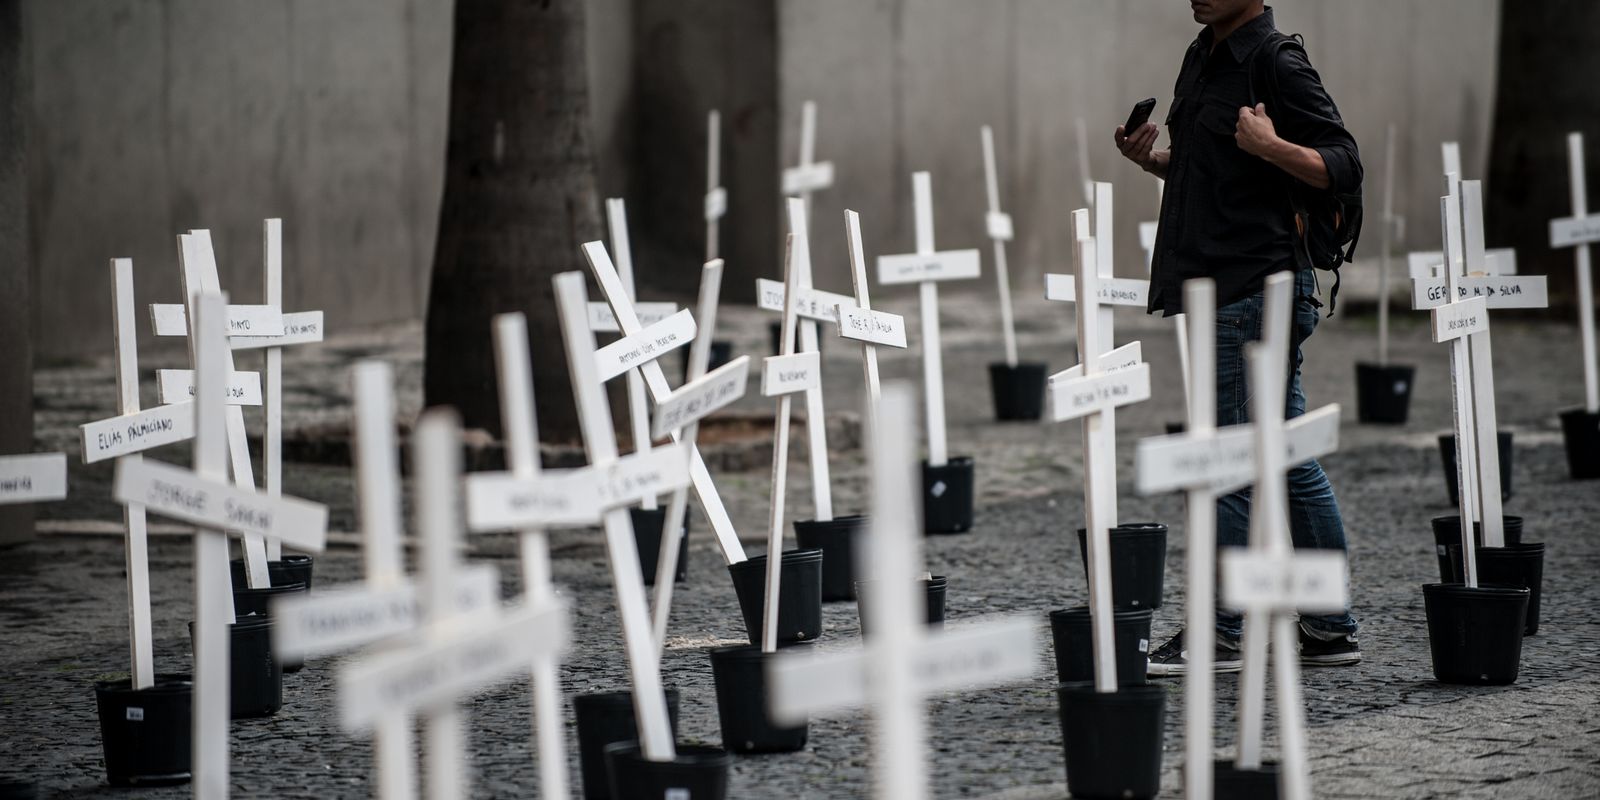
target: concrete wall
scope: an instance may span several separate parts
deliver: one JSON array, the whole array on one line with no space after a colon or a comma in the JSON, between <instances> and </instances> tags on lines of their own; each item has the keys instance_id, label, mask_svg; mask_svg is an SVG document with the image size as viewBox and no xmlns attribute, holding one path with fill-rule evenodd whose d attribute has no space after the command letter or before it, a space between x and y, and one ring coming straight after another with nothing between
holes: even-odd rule
<instances>
[{"instance_id":1,"label":"concrete wall","mask_svg":"<svg viewBox=\"0 0 1600 800\"><path fill-rule=\"evenodd\" d=\"M1116 184L1118 269L1130 275L1143 271L1136 224L1156 216L1156 183L1118 155L1110 134L1140 97L1155 96L1161 101L1154 119L1163 120L1184 49L1199 30L1183 3L1163 0L780 0L782 161L797 159L801 101L819 102L818 158L835 162L837 186L816 196L813 251L820 287L849 290L840 222L846 206L860 212L869 253L904 252L912 248L910 172L932 171L939 247L967 247L982 244L985 205L979 128L988 123L996 132L1003 205L1014 217L1018 236L1010 255L1018 291L1040 291L1040 273L1071 266L1068 216L1084 204L1074 119L1087 120L1091 177ZM1459 138L1468 176L1483 176L1492 113L1498 0L1285 0L1275 5L1279 29L1305 34L1309 53L1358 140L1368 166L1370 204L1378 203L1384 130L1390 120L1399 125L1398 205L1409 221L1415 247L1436 243L1441 139Z\"/></svg>"}]
</instances>

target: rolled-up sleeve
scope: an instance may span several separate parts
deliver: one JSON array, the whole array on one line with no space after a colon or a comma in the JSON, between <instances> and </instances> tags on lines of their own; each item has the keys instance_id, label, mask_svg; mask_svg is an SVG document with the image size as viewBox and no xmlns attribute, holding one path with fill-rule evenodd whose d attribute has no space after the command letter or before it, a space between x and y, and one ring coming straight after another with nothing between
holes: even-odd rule
<instances>
[{"instance_id":1,"label":"rolled-up sleeve","mask_svg":"<svg viewBox=\"0 0 1600 800\"><path fill-rule=\"evenodd\" d=\"M1295 47L1285 47L1280 50L1277 76L1279 109L1266 109L1280 136L1290 142L1314 149L1322 156L1330 182L1329 190L1339 194L1357 192L1363 180L1363 169L1356 140L1346 129L1335 104L1323 86L1319 75L1311 65L1303 51Z\"/></svg>"}]
</instances>

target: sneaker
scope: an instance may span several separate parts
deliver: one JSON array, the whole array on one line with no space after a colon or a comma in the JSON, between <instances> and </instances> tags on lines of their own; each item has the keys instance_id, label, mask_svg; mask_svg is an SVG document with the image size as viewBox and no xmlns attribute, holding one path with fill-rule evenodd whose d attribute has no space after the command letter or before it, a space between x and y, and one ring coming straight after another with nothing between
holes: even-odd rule
<instances>
[{"instance_id":1,"label":"sneaker","mask_svg":"<svg viewBox=\"0 0 1600 800\"><path fill-rule=\"evenodd\" d=\"M1341 635L1329 640L1321 639L1302 628L1299 635L1300 651L1300 661L1303 666L1319 667L1324 666L1347 666L1359 663L1362 659L1359 643L1355 635Z\"/></svg>"},{"instance_id":2,"label":"sneaker","mask_svg":"<svg viewBox=\"0 0 1600 800\"><path fill-rule=\"evenodd\" d=\"M1153 677L1172 677L1184 675L1186 671L1187 659L1187 651L1184 647L1184 635L1182 630L1149 655L1147 674ZM1213 671L1217 673L1231 673L1240 671L1242 664L1241 656L1237 644L1219 636L1215 640L1213 659Z\"/></svg>"}]
</instances>

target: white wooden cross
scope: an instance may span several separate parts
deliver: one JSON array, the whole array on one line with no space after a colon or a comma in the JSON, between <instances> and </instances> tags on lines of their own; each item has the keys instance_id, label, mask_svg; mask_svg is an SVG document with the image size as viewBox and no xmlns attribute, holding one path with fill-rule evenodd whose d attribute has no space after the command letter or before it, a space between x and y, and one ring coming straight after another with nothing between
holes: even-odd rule
<instances>
[{"instance_id":1,"label":"white wooden cross","mask_svg":"<svg viewBox=\"0 0 1600 800\"><path fill-rule=\"evenodd\" d=\"M196 592L193 786L196 798L224 798L228 795L229 635L227 628L234 620L225 530L237 530L260 541L267 537L278 538L302 550L320 552L326 539L326 507L294 498L273 498L227 483L224 413L238 407L225 405L222 386L231 365L224 333L225 295L213 292L193 293L189 317L195 320L195 335L189 337L196 369L194 468L193 472L154 461L118 461L112 494L119 503L141 503L147 511L196 525L195 582Z\"/></svg>"},{"instance_id":2,"label":"white wooden cross","mask_svg":"<svg viewBox=\"0 0 1600 800\"><path fill-rule=\"evenodd\" d=\"M874 635L863 647L829 654L780 656L769 665L770 712L777 724L791 724L811 717L873 705L873 759L877 797L895 800L921 800L929 795L926 760L925 701L930 695L955 690L971 691L1028 677L1033 673L1037 654L1036 623L1024 617L1001 618L938 632L927 631L917 576L923 572L916 469L915 396L911 385L891 383L882 390L880 423L871 433L870 459L874 500L872 534L859 540L863 562L874 579L868 586Z\"/></svg>"},{"instance_id":3,"label":"white wooden cross","mask_svg":"<svg viewBox=\"0 0 1600 800\"><path fill-rule=\"evenodd\" d=\"M392 369L385 362L363 361L352 367L357 508L363 536L364 581L354 586L322 588L315 594L290 594L273 599L273 651L280 660L300 659L349 651L364 646L401 642L420 628L426 614L417 585L405 577L401 516L401 487L397 453ZM373 719L377 795L385 800L406 800L417 795L411 731L413 718L407 709L391 709ZM494 567L484 566L460 570L454 599L456 613L480 614L499 605L499 577Z\"/></svg>"},{"instance_id":4,"label":"white wooden cross","mask_svg":"<svg viewBox=\"0 0 1600 800\"><path fill-rule=\"evenodd\" d=\"M999 296L1006 361L1007 365L1014 368L1018 364L1018 359L1006 255L1006 243L1014 237L1012 218L1001 210L992 129L986 125L981 129L988 207L985 219L987 232L993 242L996 278Z\"/></svg>"},{"instance_id":5,"label":"white wooden cross","mask_svg":"<svg viewBox=\"0 0 1600 800\"><path fill-rule=\"evenodd\" d=\"M1073 211L1078 314L1077 325L1081 374L1049 385L1051 417L1055 422L1083 418L1086 535L1095 683L1098 692L1115 692L1117 688L1113 642L1113 622L1109 546L1109 531L1116 526L1115 439L1110 409L1150 399L1150 365L1141 362L1113 372L1102 369L1101 326L1095 322L1102 292L1097 267L1097 239L1088 233L1088 210Z\"/></svg>"},{"instance_id":6,"label":"white wooden cross","mask_svg":"<svg viewBox=\"0 0 1600 800\"><path fill-rule=\"evenodd\" d=\"M270 496L281 496L283 488L282 467L282 352L284 346L322 341L324 326L323 311L283 313L284 335L276 339L267 338L264 343L263 451L264 491ZM264 298L267 306L281 311L283 303L282 219L270 218L263 221ZM281 541L270 540L266 543L268 560L282 559Z\"/></svg>"},{"instance_id":7,"label":"white wooden cross","mask_svg":"<svg viewBox=\"0 0 1600 800\"><path fill-rule=\"evenodd\" d=\"M976 249L936 251L930 172L915 172L912 177L915 215L916 253L879 256L877 260L878 280L885 285L919 283L921 340L929 467L942 467L948 462L945 423L943 377L938 298L938 283L944 281L974 279L981 275L980 255Z\"/></svg>"},{"instance_id":8,"label":"white wooden cross","mask_svg":"<svg viewBox=\"0 0 1600 800\"><path fill-rule=\"evenodd\" d=\"M638 455L619 461L610 413L587 322L584 278L581 272L567 272L554 277L555 292L579 418L591 469L605 476L606 481L593 483L596 506L605 509L603 520L607 549L633 687L632 695L643 755L652 762L673 760L675 749L668 716L637 551L626 506L649 494L676 489L684 484L694 446L680 442L655 450L656 457ZM636 322L624 295L622 303L612 302L625 331ZM607 258L601 284L617 284ZM658 365L651 364L655 371L651 382L663 381ZM670 572L660 579L671 583Z\"/></svg>"},{"instance_id":9,"label":"white wooden cross","mask_svg":"<svg viewBox=\"0 0 1600 800\"><path fill-rule=\"evenodd\" d=\"M810 393L820 388L820 357L816 350L794 353L795 331L798 320L801 268L797 262L796 251L802 241L796 232L787 235L784 264L785 284L785 305L779 354L765 358L763 368L762 395L777 398L774 427L775 438L769 498L769 521L761 648L764 653L775 653L777 644L780 583L784 526L789 431L791 416L791 395L800 392ZM799 201L791 201L792 208Z\"/></svg>"},{"instance_id":10,"label":"white wooden cross","mask_svg":"<svg viewBox=\"0 0 1600 800\"><path fill-rule=\"evenodd\" d=\"M808 438L808 458L811 465L815 521L829 522L834 518L826 436L827 420L820 377L820 352L817 321L839 323L841 308L855 308L855 300L849 296L812 289L807 207L803 199L790 197L786 201L786 212L792 238L785 266L785 281L793 280L795 301L792 307L787 301L789 294L785 284L763 279L757 281L758 306L766 310L777 311L786 318L792 309L798 326L801 353L818 353L814 384L805 389L806 427ZM784 355L793 355L792 347L787 343L779 349Z\"/></svg>"},{"instance_id":11,"label":"white wooden cross","mask_svg":"<svg viewBox=\"0 0 1600 800\"><path fill-rule=\"evenodd\" d=\"M720 181L720 112L713 108L708 114L707 163L707 189L704 199L704 215L706 223L706 261L718 259L719 249L719 221L726 213L728 205L727 193Z\"/></svg>"},{"instance_id":12,"label":"white wooden cross","mask_svg":"<svg viewBox=\"0 0 1600 800\"><path fill-rule=\"evenodd\" d=\"M867 389L866 418L869 431L876 421L880 389L876 347L881 345L902 349L907 347L906 328L903 316L871 309L867 276L858 213L852 210L846 210L846 239L855 295L853 307L842 303L837 306L839 337L861 342L864 383Z\"/></svg>"},{"instance_id":13,"label":"white wooden cross","mask_svg":"<svg viewBox=\"0 0 1600 800\"><path fill-rule=\"evenodd\" d=\"M624 199L618 198L607 198L606 205L612 252L616 255L617 268L623 288L631 302L637 300ZM635 452L648 453L653 445L649 430L649 416L644 381L636 365L626 370L626 393L628 401L629 418ZM653 510L657 505L657 497L646 497L641 507ZM667 350L663 350L658 355L664 355Z\"/></svg>"},{"instance_id":14,"label":"white wooden cross","mask_svg":"<svg viewBox=\"0 0 1600 800\"><path fill-rule=\"evenodd\" d=\"M0 505L44 502L65 499L67 492L66 458L64 453L43 453L0 456Z\"/></svg>"},{"instance_id":15,"label":"white wooden cross","mask_svg":"<svg viewBox=\"0 0 1600 800\"><path fill-rule=\"evenodd\" d=\"M80 425L83 461L87 464L114 457L133 462L142 461L141 451L194 437L195 407L191 401L158 406L143 412L140 407L134 291L131 259L119 258L111 260L112 301L118 399L118 416ZM126 537L125 567L129 596L129 622L132 689L139 690L155 685L149 579L146 515L142 504L134 502L124 505L123 518Z\"/></svg>"},{"instance_id":16,"label":"white wooden cross","mask_svg":"<svg viewBox=\"0 0 1600 800\"><path fill-rule=\"evenodd\" d=\"M832 187L834 179L834 166L832 162L815 162L816 114L816 102L807 100L803 103L799 161L797 166L784 169L781 178L781 190L784 197L799 196L805 204L806 217L810 217L812 192Z\"/></svg>"},{"instance_id":17,"label":"white wooden cross","mask_svg":"<svg viewBox=\"0 0 1600 800\"><path fill-rule=\"evenodd\" d=\"M466 738L458 698L507 678L542 657L554 658L567 648L569 633L567 610L561 600L521 604L502 610L496 602L469 614L459 612L458 590L462 572L459 510L461 443L459 419L451 408L426 410L418 422L413 437L413 473L417 487L416 518L421 537L420 585L425 621L414 644L360 658L341 669L338 678L340 720L345 730L361 731L397 714L420 711L424 716L425 797L436 800L471 796L463 755Z\"/></svg>"},{"instance_id":18,"label":"white wooden cross","mask_svg":"<svg viewBox=\"0 0 1600 800\"><path fill-rule=\"evenodd\" d=\"M1408 254L1408 275L1413 280L1433 278L1442 281L1445 273L1443 251L1413 251ZM1506 276L1518 274L1515 249L1510 248L1487 249L1481 271L1469 271L1469 277L1484 275L1495 275ZM1462 170L1459 143L1447 140L1441 144L1443 174L1447 176L1453 175L1457 178L1447 178L1451 186L1464 174ZM1399 217L1396 222L1402 235L1404 230L1404 219ZM1464 257L1458 249L1454 255L1458 262Z\"/></svg>"},{"instance_id":19,"label":"white wooden cross","mask_svg":"<svg viewBox=\"0 0 1600 800\"><path fill-rule=\"evenodd\" d=\"M633 342L640 348L656 346L659 336L645 336L667 322L644 328L602 242L585 243L582 248L586 259L624 335L623 339L608 347L614 348L626 342ZM733 525L698 448L690 442L690 476L697 496L709 520L725 562L731 564L744 561L746 557ZM652 358L639 367L653 401L660 405L672 393L659 363ZM681 329L672 334L678 338L668 344L678 346L688 342ZM693 325L692 317L686 310L679 313L689 317L689 324ZM674 441L681 441L682 433L674 434ZM690 326L687 334L692 337L696 329ZM630 352L633 345L624 345Z\"/></svg>"},{"instance_id":20,"label":"white wooden cross","mask_svg":"<svg viewBox=\"0 0 1600 800\"><path fill-rule=\"evenodd\" d=\"M1306 800L1310 793L1299 670L1297 611L1328 612L1344 610L1347 600L1344 554L1333 551L1294 551L1289 535L1287 471L1293 466L1285 460L1284 400L1287 394L1293 274L1278 273L1267 278L1262 343L1247 345L1257 476L1251 502L1250 548L1229 550L1221 555L1224 605L1245 611L1237 767L1247 770L1260 769L1267 658L1267 634L1271 634L1281 753L1280 779L1282 795L1291 800Z\"/></svg>"},{"instance_id":21,"label":"white wooden cross","mask_svg":"<svg viewBox=\"0 0 1600 800\"><path fill-rule=\"evenodd\" d=\"M1594 290L1591 262L1591 243L1600 242L1600 214L1588 213L1585 174L1584 141L1582 132L1568 133L1569 183L1573 213L1571 217L1550 221L1551 248L1574 247L1574 252L1585 393L1585 410L1591 414L1600 413L1600 357L1597 352L1595 309L1593 300Z\"/></svg>"},{"instance_id":22,"label":"white wooden cross","mask_svg":"<svg viewBox=\"0 0 1600 800\"><path fill-rule=\"evenodd\" d=\"M1462 248L1455 251L1456 297L1481 296L1486 298L1488 309L1515 309L1544 308L1548 306L1547 278L1542 275L1501 274L1490 260L1490 251L1485 246L1481 181L1459 181L1459 195L1461 202ZM1442 273L1433 276L1412 279L1412 303L1415 310L1431 309L1445 304L1449 296L1446 289L1446 276Z\"/></svg>"}]
</instances>

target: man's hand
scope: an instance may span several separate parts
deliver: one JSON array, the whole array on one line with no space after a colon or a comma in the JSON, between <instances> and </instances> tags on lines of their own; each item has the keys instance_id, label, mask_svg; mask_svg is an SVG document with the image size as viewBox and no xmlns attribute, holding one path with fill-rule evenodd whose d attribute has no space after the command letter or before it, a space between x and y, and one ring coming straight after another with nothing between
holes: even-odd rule
<instances>
[{"instance_id":1,"label":"man's hand","mask_svg":"<svg viewBox=\"0 0 1600 800\"><path fill-rule=\"evenodd\" d=\"M1147 122L1134 130L1131 135L1125 133L1122 125L1117 127L1114 136L1115 143L1123 156L1141 167L1145 171L1164 178L1170 153L1166 150L1154 150L1153 147L1159 132L1155 123Z\"/></svg>"},{"instance_id":2,"label":"man's hand","mask_svg":"<svg viewBox=\"0 0 1600 800\"><path fill-rule=\"evenodd\" d=\"M1264 104L1257 104L1256 108L1240 107L1235 136L1238 147L1246 152L1261 158L1271 161L1277 149L1281 147L1283 141L1277 136L1273 122L1267 115Z\"/></svg>"}]
</instances>

